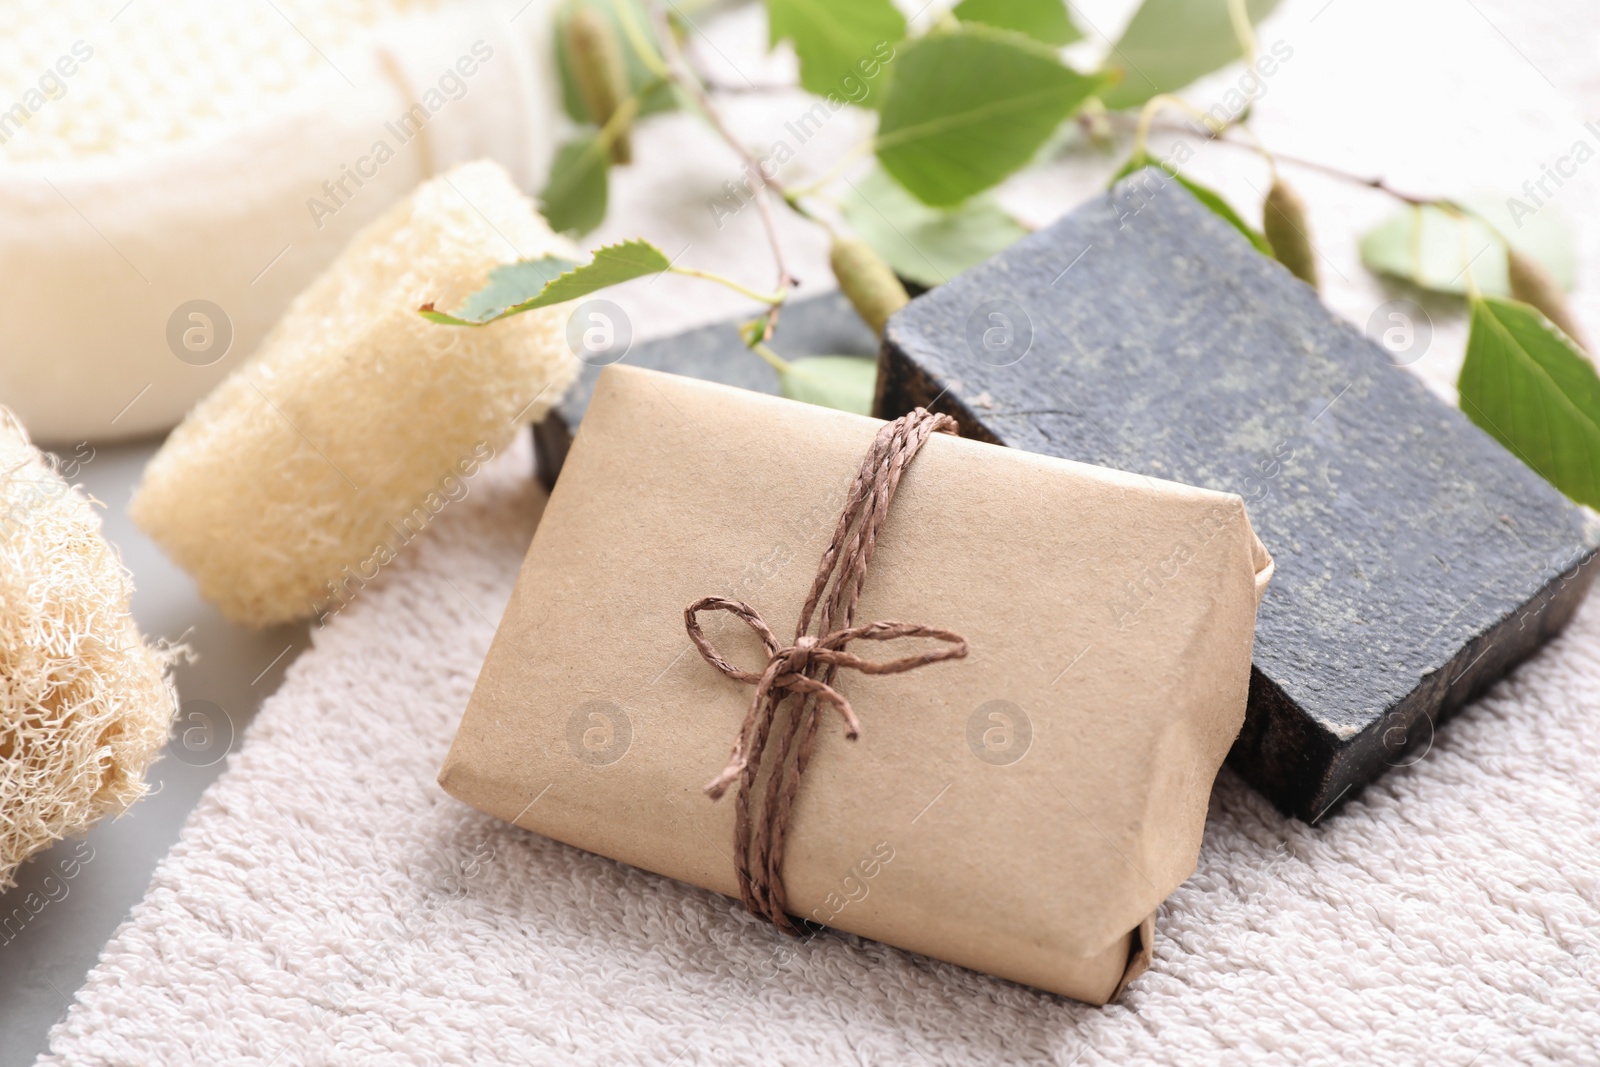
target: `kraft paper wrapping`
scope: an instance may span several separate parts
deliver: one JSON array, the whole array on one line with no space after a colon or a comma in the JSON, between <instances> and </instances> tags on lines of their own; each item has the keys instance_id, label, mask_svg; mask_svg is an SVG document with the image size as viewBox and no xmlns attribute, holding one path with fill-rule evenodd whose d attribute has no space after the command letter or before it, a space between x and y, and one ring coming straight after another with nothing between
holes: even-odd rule
<instances>
[{"instance_id":1,"label":"kraft paper wrapping","mask_svg":"<svg viewBox=\"0 0 1600 1067\"><path fill-rule=\"evenodd\" d=\"M880 538L855 621L896 620L955 630L970 640L971 656L892 676L840 671L837 682L864 724L854 743L829 711L796 805L783 874L791 912L840 929L1092 1003L1107 1002L1149 962L1153 911L1195 868L1213 780L1244 718L1256 605L1273 569L1238 497L936 434L905 473ZM711 593L748 601L786 643L854 476L880 421L699 381L618 365L605 370L540 525L439 781L452 796L527 829L698 886L737 896L732 854L733 796L712 803L700 790L724 766L754 690L707 665L684 634L684 606ZM757 637L729 615L702 616L722 655L752 670L764 663ZM924 644L911 639L851 649L879 660L912 654Z\"/></svg>"}]
</instances>

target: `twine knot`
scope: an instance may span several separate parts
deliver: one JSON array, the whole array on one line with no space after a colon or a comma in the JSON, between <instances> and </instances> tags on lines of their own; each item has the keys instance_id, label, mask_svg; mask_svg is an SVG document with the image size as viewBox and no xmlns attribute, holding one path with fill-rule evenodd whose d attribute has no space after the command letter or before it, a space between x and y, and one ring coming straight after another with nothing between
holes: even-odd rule
<instances>
[{"instance_id":1,"label":"twine knot","mask_svg":"<svg viewBox=\"0 0 1600 1067\"><path fill-rule=\"evenodd\" d=\"M748 909L792 935L800 932L786 913L781 871L786 833L798 785L813 752L819 721L819 703L829 704L844 721L846 738L854 741L862 727L848 699L831 683L841 666L869 674L893 674L968 655L968 642L957 632L891 620L851 626L877 536L904 469L933 432L955 433L955 420L919 409L881 428L852 485L832 540L823 554L792 643L783 647L758 611L742 601L716 596L699 599L684 610L687 635L708 663L727 676L756 688L728 761L721 773L703 788L714 801L738 782L734 856L743 901ZM708 609L728 612L746 623L760 639L768 660L759 672L746 671L726 660L705 636L697 616ZM847 650L855 640L890 641L909 637L933 638L947 646L888 661L867 660ZM752 811L752 796L774 731L777 742L757 819ZM779 713L790 696L800 697L786 717ZM820 602L816 633L809 632Z\"/></svg>"}]
</instances>

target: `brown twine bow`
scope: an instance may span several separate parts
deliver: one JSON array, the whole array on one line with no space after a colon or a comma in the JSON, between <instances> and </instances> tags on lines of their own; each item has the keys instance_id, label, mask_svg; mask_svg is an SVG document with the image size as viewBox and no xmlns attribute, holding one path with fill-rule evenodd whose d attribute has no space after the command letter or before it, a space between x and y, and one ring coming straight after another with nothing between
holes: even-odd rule
<instances>
[{"instance_id":1,"label":"brown twine bow","mask_svg":"<svg viewBox=\"0 0 1600 1067\"><path fill-rule=\"evenodd\" d=\"M719 597L703 597L684 610L687 633L706 661L727 676L757 687L725 769L704 788L715 801L737 780L735 860L742 898L748 910L791 934L801 933L787 915L781 873L787 829L799 784L813 753L821 714L820 703L830 704L845 721L847 739L857 739L861 726L849 702L831 683L841 666L872 674L893 674L968 655L968 642L956 632L890 620L852 627L867 568L902 472L933 432L956 433L954 419L919 409L881 428L852 484L831 542L823 554L791 645L783 648L757 610L740 601ZM702 610L725 610L745 622L760 637L768 658L761 672L745 671L724 660L703 633L697 615ZM886 641L904 637L929 637L950 646L886 662L866 660L845 649L855 639ZM782 706L791 694L802 698L776 731L776 747L757 820L752 814L752 795ZM815 636L810 631L814 614L818 616Z\"/></svg>"}]
</instances>

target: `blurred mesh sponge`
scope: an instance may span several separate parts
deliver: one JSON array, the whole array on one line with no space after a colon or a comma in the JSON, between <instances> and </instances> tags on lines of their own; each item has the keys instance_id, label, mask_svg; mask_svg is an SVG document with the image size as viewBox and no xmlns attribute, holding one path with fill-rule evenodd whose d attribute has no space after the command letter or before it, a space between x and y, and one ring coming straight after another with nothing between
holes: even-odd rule
<instances>
[{"instance_id":1,"label":"blurred mesh sponge","mask_svg":"<svg viewBox=\"0 0 1600 1067\"><path fill-rule=\"evenodd\" d=\"M475 0L282 0L214 4L197 0L0 0L0 271L11 299L31 312L0 322L0 396L38 441L65 444L140 436L167 429L258 345L289 304L361 229L422 181L465 161L495 158L525 190L541 184L552 156L558 108L547 0L534 0L513 22L504 7ZM175 345L189 303L207 301L222 342L197 354Z\"/></svg>"},{"instance_id":2,"label":"blurred mesh sponge","mask_svg":"<svg viewBox=\"0 0 1600 1067\"><path fill-rule=\"evenodd\" d=\"M416 313L422 303L458 307L502 263L549 254L575 257L575 250L550 230L500 166L484 161L462 166L423 185L360 233L334 264L299 297L256 355L198 404L149 464L129 509L136 522L197 580L201 593L232 620L263 626L319 612L359 589L443 508L466 492L478 467L559 398L578 370L565 338L566 307L542 309L480 328L439 326Z\"/></svg>"},{"instance_id":3,"label":"blurred mesh sponge","mask_svg":"<svg viewBox=\"0 0 1600 1067\"><path fill-rule=\"evenodd\" d=\"M132 579L101 534L100 523L84 495L66 484L6 409L0 407L0 891L13 885L16 866L30 855L66 835L80 833L105 814L119 812L145 793L144 773L165 743L176 701L166 676L172 652L146 644L130 614Z\"/></svg>"},{"instance_id":4,"label":"blurred mesh sponge","mask_svg":"<svg viewBox=\"0 0 1600 1067\"><path fill-rule=\"evenodd\" d=\"M24 121L0 122L0 158L14 162L141 154L155 146L217 133L318 96L324 81L337 80L338 72L325 57L350 49L387 21L410 14L437 12L451 6L451 0L293 0L235 4L163 2L121 12L128 0L0 0L0 14L8 30L0 40L0 107L22 102L28 113ZM75 71L39 81L80 40ZM24 97L35 88L50 104L33 108Z\"/></svg>"}]
</instances>

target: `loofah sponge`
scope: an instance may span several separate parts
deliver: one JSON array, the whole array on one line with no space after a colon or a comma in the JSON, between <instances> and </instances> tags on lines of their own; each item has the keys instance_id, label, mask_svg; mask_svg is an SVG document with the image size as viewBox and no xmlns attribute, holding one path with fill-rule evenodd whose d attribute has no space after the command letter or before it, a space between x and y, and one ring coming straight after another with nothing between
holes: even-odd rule
<instances>
[{"instance_id":1,"label":"loofah sponge","mask_svg":"<svg viewBox=\"0 0 1600 1067\"><path fill-rule=\"evenodd\" d=\"M257 627L338 609L442 510L470 490L472 475L526 423L538 418L575 378L577 363L564 338L565 308L548 308L476 329L433 325L416 312L423 303L456 308L502 263L549 254L576 255L568 243L553 234L498 164L478 161L431 180L362 231L334 264L299 297L256 354L197 405L151 461L130 508L135 521L197 580L201 593L231 619Z\"/></svg>"},{"instance_id":2,"label":"loofah sponge","mask_svg":"<svg viewBox=\"0 0 1600 1067\"><path fill-rule=\"evenodd\" d=\"M11 886L18 863L64 835L82 832L103 815L122 810L145 793L144 773L166 741L176 699L166 676L173 652L147 646L130 614L131 578L101 534L99 521L85 496L68 486L31 443L10 411L0 407L0 891Z\"/></svg>"}]
</instances>

